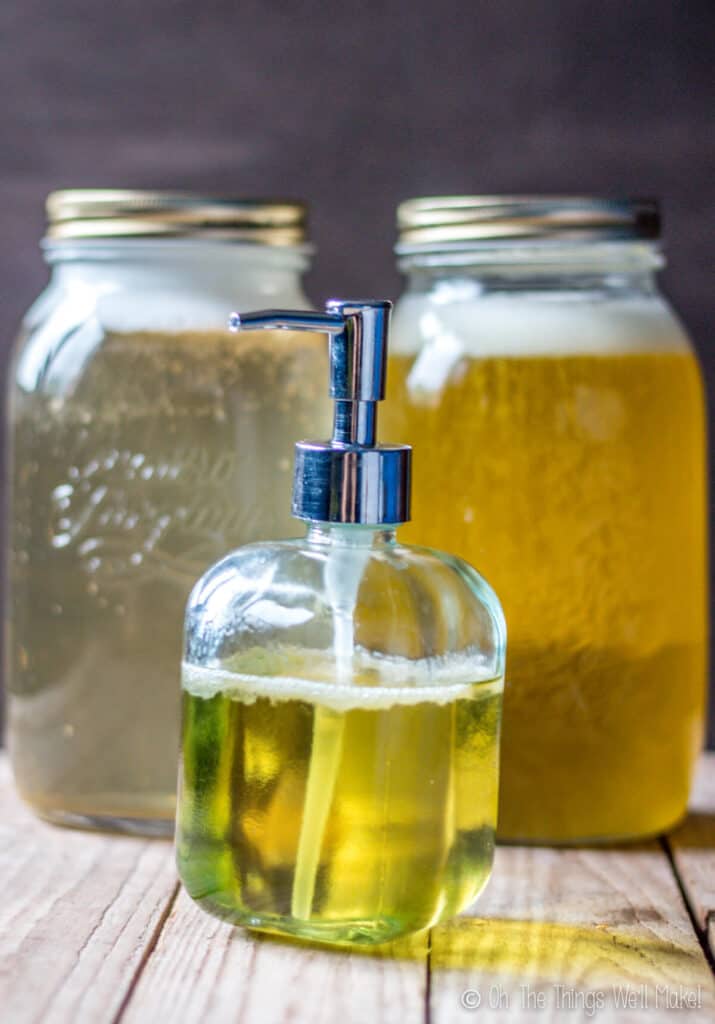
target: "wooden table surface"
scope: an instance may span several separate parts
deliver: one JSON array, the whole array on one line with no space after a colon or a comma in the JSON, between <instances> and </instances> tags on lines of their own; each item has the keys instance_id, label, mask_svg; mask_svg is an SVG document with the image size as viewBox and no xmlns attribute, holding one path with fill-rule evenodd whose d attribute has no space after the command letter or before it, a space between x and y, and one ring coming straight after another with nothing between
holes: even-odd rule
<instances>
[{"instance_id":1,"label":"wooden table surface","mask_svg":"<svg viewBox=\"0 0 715 1024\"><path fill-rule=\"evenodd\" d=\"M688 820L669 837L633 846L578 849L499 847L492 880L472 912L424 934L368 954L339 952L251 935L203 914L177 884L170 842L110 836L54 828L35 819L14 794L8 765L0 759L0 1024L116 1024L201 1024L290 1022L320 1024L504 1021L715 1021L715 753L703 758Z\"/></svg>"}]
</instances>

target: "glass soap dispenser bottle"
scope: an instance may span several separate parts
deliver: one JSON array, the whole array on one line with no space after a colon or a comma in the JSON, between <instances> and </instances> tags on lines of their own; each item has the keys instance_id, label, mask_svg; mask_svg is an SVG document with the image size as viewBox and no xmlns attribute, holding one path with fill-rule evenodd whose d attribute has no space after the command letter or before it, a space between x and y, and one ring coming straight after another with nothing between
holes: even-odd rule
<instances>
[{"instance_id":1,"label":"glass soap dispenser bottle","mask_svg":"<svg viewBox=\"0 0 715 1024\"><path fill-rule=\"evenodd\" d=\"M330 336L330 393L335 402L333 440L297 444L292 512L308 524L305 538L244 545L208 570L193 589L187 609L183 671L183 730L176 835L179 871L187 891L207 911L248 928L332 943L378 943L427 927L464 909L484 887L491 871L497 808L498 751L505 653L505 624L498 599L484 579L464 561L439 552L399 544L394 529L409 518L410 447L376 444L376 404L384 395L390 302L331 301L325 314L285 311L233 314L234 328L324 331Z\"/></svg>"}]
</instances>

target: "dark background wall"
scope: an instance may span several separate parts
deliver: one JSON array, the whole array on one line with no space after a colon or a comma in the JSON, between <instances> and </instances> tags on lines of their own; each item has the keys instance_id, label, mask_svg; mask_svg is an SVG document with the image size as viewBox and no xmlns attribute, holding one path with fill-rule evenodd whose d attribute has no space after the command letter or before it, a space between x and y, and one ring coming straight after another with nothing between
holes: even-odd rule
<instances>
[{"instance_id":1,"label":"dark background wall","mask_svg":"<svg viewBox=\"0 0 715 1024\"><path fill-rule=\"evenodd\" d=\"M713 132L715 5L711 0L500 0L333 3L298 0L1 0L0 13L0 341L6 351L19 318L46 278L36 243L43 231L43 198L50 189L71 186L177 187L253 195L284 194L309 198L313 204L313 234L320 248L308 286L317 302L333 292L396 296L400 285L391 254L395 203L410 195L480 191L563 191L657 195L663 200L670 265L663 279L666 289L692 330L705 368L710 393L715 386L715 357L708 328L714 313L715 139Z\"/></svg>"}]
</instances>

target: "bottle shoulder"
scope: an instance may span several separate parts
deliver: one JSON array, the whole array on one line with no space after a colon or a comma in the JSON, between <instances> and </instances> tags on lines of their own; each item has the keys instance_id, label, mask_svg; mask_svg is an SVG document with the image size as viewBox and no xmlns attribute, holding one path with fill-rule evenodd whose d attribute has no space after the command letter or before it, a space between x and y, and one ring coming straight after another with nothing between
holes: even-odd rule
<instances>
[{"instance_id":1,"label":"bottle shoulder","mask_svg":"<svg viewBox=\"0 0 715 1024\"><path fill-rule=\"evenodd\" d=\"M217 586L240 587L253 583L261 590L268 580L283 579L296 572L302 579L307 572L322 580L329 562L339 562L344 570L352 564L361 566L363 576L378 568L386 581L392 574L399 574L401 578L415 573L421 578L433 572L443 581L451 578L456 585L462 584L489 602L499 606L498 597L488 582L475 568L460 557L433 548L395 543L377 547L364 547L309 543L303 536L246 544L230 552L210 567L198 581L192 593L192 601L197 600Z\"/></svg>"},{"instance_id":2,"label":"bottle shoulder","mask_svg":"<svg viewBox=\"0 0 715 1024\"><path fill-rule=\"evenodd\" d=\"M459 556L434 549L418 546L406 546L417 563L423 561L425 565L434 564L440 564L448 568L457 577L462 581L465 586L490 608L500 630L506 635L506 624L500 600L496 592L487 579L470 563Z\"/></svg>"},{"instance_id":3,"label":"bottle shoulder","mask_svg":"<svg viewBox=\"0 0 715 1024\"><path fill-rule=\"evenodd\" d=\"M507 637L504 616L497 596L483 577L462 559L431 549L394 543L371 547L309 543L304 538L252 544L235 550L207 571L193 589L187 609L187 637L232 636L231 648L260 637L302 645L310 632L312 645L323 641L314 638L331 636L335 617L347 612L354 620L363 646L393 655L421 658L471 648L487 651L498 675Z\"/></svg>"}]
</instances>

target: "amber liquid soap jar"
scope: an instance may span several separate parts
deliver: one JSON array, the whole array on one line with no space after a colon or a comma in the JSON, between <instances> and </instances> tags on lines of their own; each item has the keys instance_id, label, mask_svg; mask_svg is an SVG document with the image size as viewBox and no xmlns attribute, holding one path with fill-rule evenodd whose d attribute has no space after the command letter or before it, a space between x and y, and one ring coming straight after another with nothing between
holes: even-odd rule
<instances>
[{"instance_id":1,"label":"amber liquid soap jar","mask_svg":"<svg viewBox=\"0 0 715 1024\"><path fill-rule=\"evenodd\" d=\"M278 302L308 308L299 279L308 262L304 206L294 203L220 199L164 193L91 191L55 193L48 201L49 227L43 250L52 270L50 285L26 316L11 367L9 405L11 433L7 625L8 738L16 782L24 798L43 816L55 822L148 832L171 832L173 827L180 709L179 670L184 607L195 577L229 548L262 537L284 536L295 527L289 513L293 443L301 436L326 430L331 412L322 386L328 358L324 335L278 332L236 337L227 330L226 313L236 299L248 307Z\"/></svg>"},{"instance_id":2,"label":"amber liquid soap jar","mask_svg":"<svg viewBox=\"0 0 715 1024\"><path fill-rule=\"evenodd\" d=\"M241 315L242 330L299 328L331 332L331 395L335 401L333 440L297 444L292 513L308 525L301 539L242 546L207 571L194 588L187 608L183 681L184 708L176 838L179 872L188 892L209 913L253 929L329 943L372 945L420 930L461 911L480 893L491 871L496 821L499 741L506 631L499 601L483 577L457 557L400 544L395 529L409 517L410 448L376 443L376 409L383 395L389 302L333 302L322 315L283 311Z\"/></svg>"},{"instance_id":3,"label":"amber liquid soap jar","mask_svg":"<svg viewBox=\"0 0 715 1024\"><path fill-rule=\"evenodd\" d=\"M399 209L399 261L408 285L396 308L384 429L411 439L421 454L414 471L414 521L404 531L410 542L449 547L484 571L502 598L510 632L510 654L505 688L499 835L507 840L567 843L631 838L655 834L674 824L684 813L703 730L706 680L706 569L705 414L700 370L685 330L656 286L655 273L662 265L657 207L649 201L489 196L410 200Z\"/></svg>"}]
</instances>

